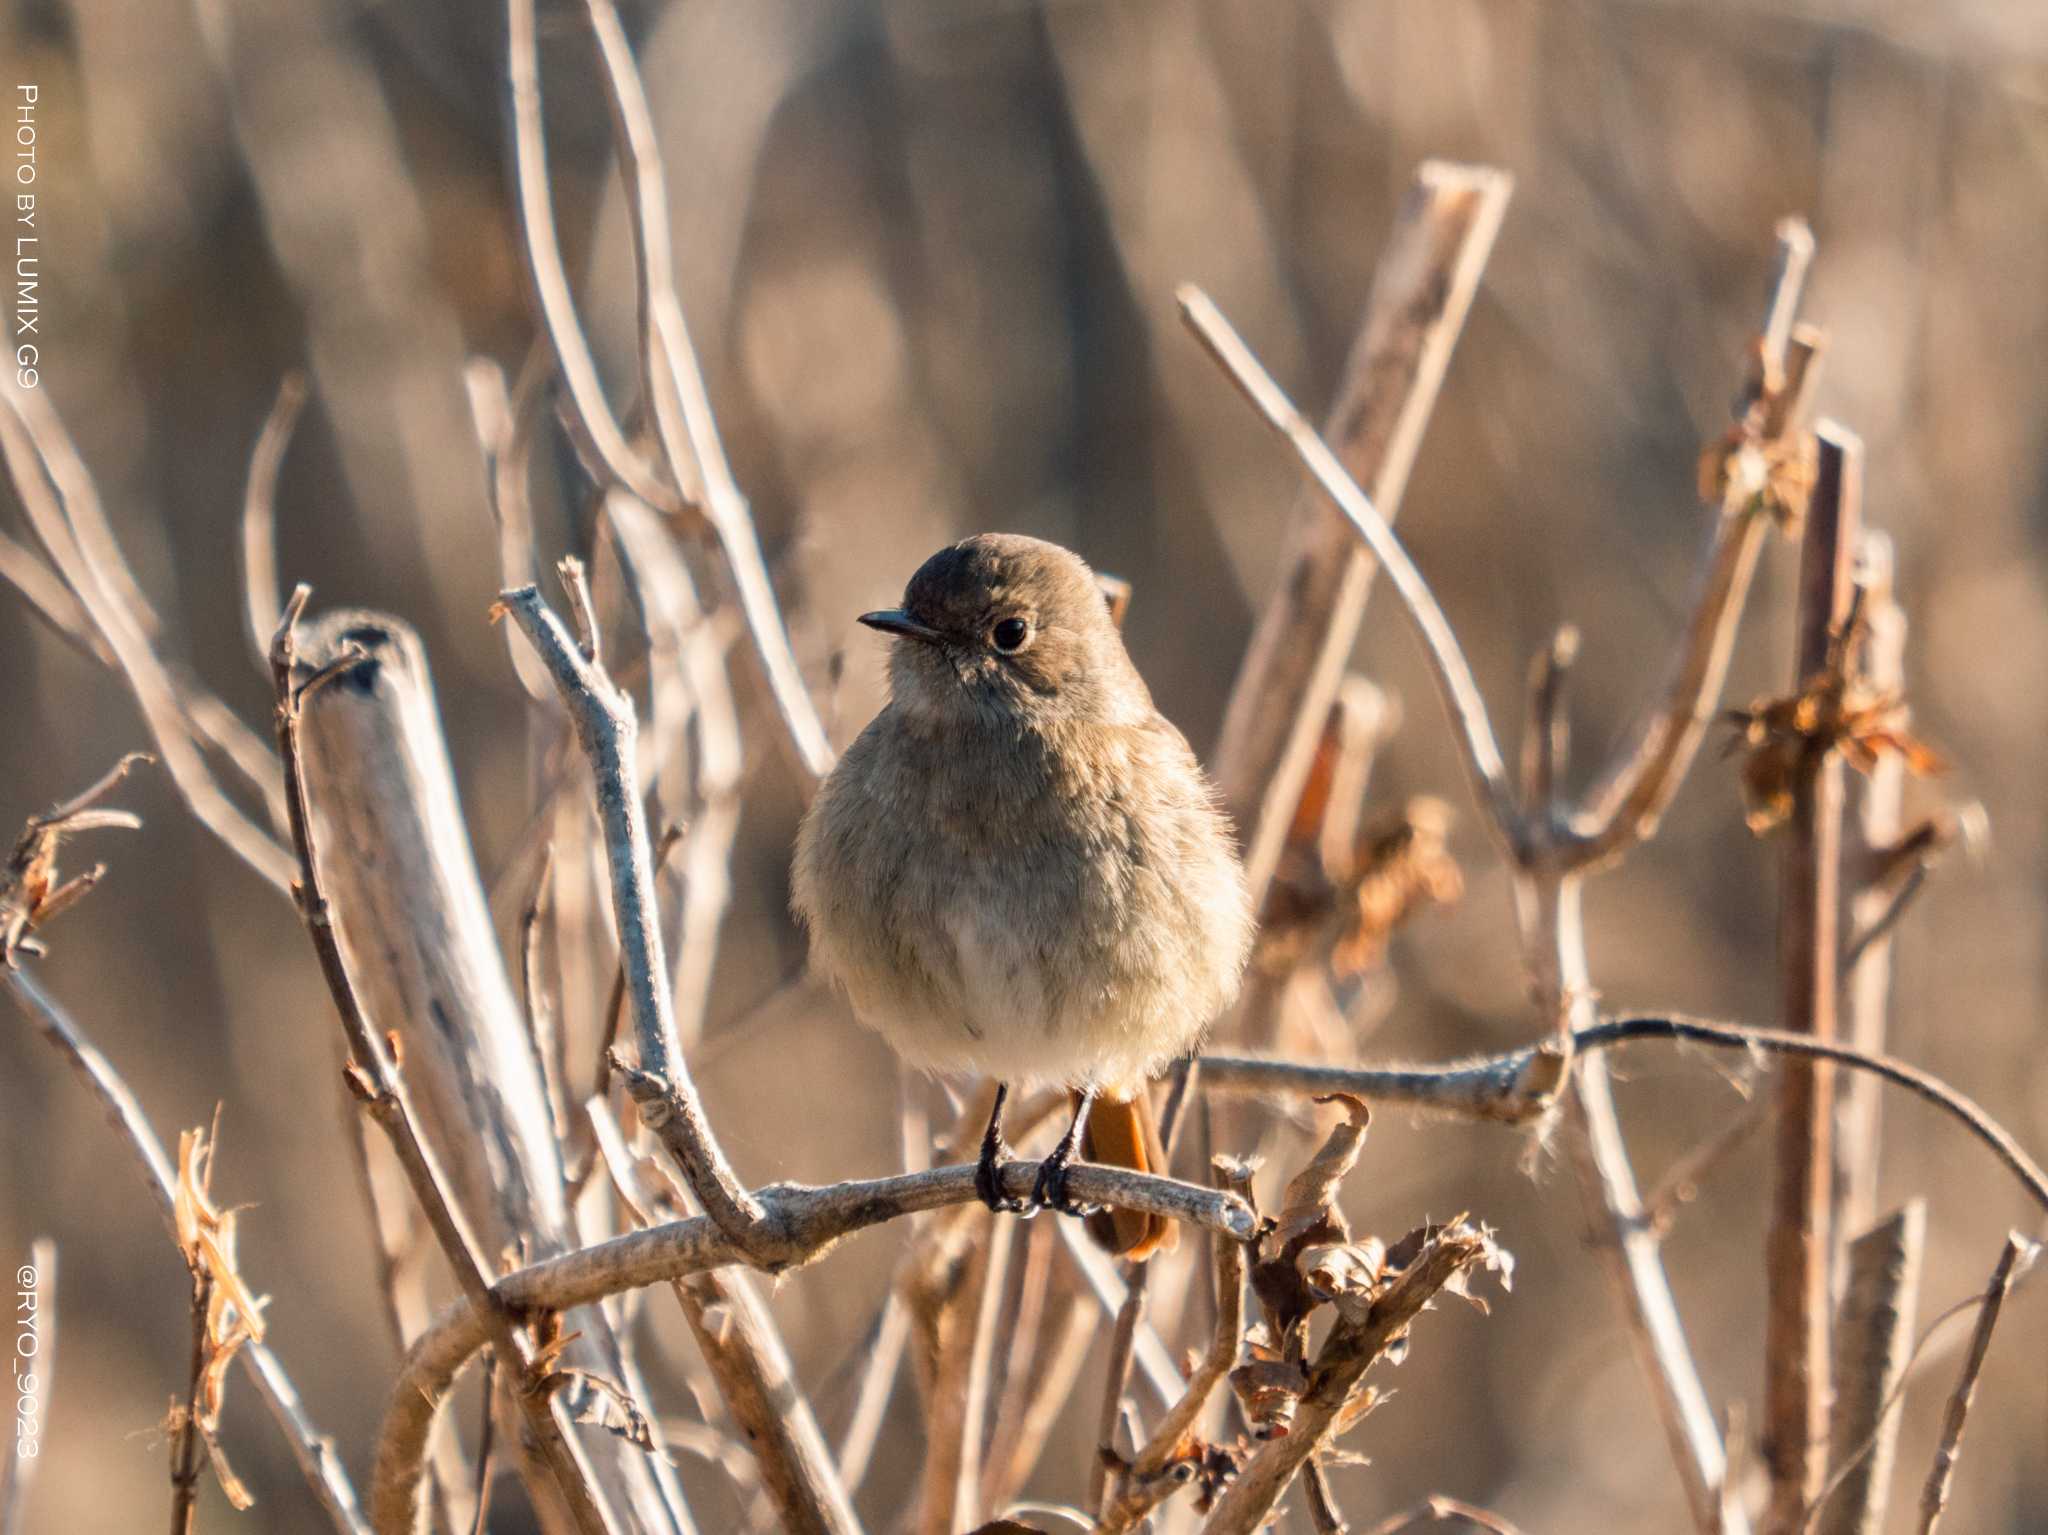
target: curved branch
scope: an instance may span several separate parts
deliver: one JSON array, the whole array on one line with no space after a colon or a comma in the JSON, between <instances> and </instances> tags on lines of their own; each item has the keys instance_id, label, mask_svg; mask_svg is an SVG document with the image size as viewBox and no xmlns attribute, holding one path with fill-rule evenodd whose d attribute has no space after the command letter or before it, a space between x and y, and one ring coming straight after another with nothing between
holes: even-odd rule
<instances>
[{"instance_id":1,"label":"curved branch","mask_svg":"<svg viewBox=\"0 0 2048 1535\"><path fill-rule=\"evenodd\" d=\"M636 1232L516 1271L492 1286L494 1300L514 1311L562 1311L629 1290L754 1260L707 1215ZM852 1233L907 1215L976 1201L974 1166L961 1164L918 1173L816 1187L774 1185L755 1192L772 1226L787 1234L777 1257L782 1268L812 1261ZM487 1341L486 1324L466 1299L446 1309L414 1344L390 1396L376 1452L372 1494L380 1507L408 1503L425 1469L425 1452L442 1404L460 1372ZM1252 1235L1256 1220L1249 1206L1234 1195L1175 1180L1090 1164L1077 1164L1070 1171L1069 1189L1078 1201L1166 1217L1243 1240ZM1016 1161L1001 1167L1004 1189L1021 1197L1029 1191L1039 1170L1036 1162Z\"/></svg>"}]
</instances>

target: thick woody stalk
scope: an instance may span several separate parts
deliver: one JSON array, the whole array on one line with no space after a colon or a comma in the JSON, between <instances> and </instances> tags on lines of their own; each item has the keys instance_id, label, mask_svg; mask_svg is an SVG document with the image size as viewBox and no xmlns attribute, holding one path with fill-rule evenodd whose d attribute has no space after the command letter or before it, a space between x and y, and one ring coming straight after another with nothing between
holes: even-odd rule
<instances>
[{"instance_id":1,"label":"thick woody stalk","mask_svg":"<svg viewBox=\"0 0 2048 1535\"><path fill-rule=\"evenodd\" d=\"M1831 1481L1814 1525L1815 1535L1882 1535L1902 1413L1895 1398L1909 1361L1926 1224L1926 1202L1916 1199L1846 1247L1847 1276L1835 1333L1835 1397L1830 1424Z\"/></svg>"},{"instance_id":2,"label":"thick woody stalk","mask_svg":"<svg viewBox=\"0 0 2048 1535\"><path fill-rule=\"evenodd\" d=\"M350 980L312 841L312 816L301 766L300 730L304 697L365 662L361 653L342 656L308 678L299 675L294 631L310 592L301 585L286 607L270 652L277 703L277 728L293 842L300 868L296 898L341 1021L350 1051L347 1079L366 1112L385 1133L464 1295L477 1307L500 1358L522 1383L513 1391L569 1523L583 1535L610 1535L618 1526L595 1488L591 1470L564 1424L552 1393L526 1388L532 1381L533 1346L492 1292L482 1251L435 1155L419 1131L406 1088L386 1043L371 1027ZM414 1483L399 1502L373 1502L372 1514L381 1535L410 1535L424 1514Z\"/></svg>"}]
</instances>

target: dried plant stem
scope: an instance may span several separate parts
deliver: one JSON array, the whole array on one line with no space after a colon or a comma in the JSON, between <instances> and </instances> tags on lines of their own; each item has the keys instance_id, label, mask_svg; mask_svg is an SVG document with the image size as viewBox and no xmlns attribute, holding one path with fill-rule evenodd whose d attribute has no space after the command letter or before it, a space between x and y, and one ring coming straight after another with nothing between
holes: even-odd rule
<instances>
[{"instance_id":1,"label":"dried plant stem","mask_svg":"<svg viewBox=\"0 0 2048 1535\"><path fill-rule=\"evenodd\" d=\"M1451 1228L1427 1244L1419 1257L1372 1304L1340 1309L1336 1324L1313 1360L1308 1391L1301 1398L1289 1433L1264 1443L1221 1497L1204 1528L1205 1535L1252 1535L1266 1524L1295 1475L1333 1440L1340 1416L1369 1368L1451 1280L1477 1266L1484 1258L1483 1238L1468 1228Z\"/></svg>"},{"instance_id":2,"label":"dried plant stem","mask_svg":"<svg viewBox=\"0 0 2048 1535\"><path fill-rule=\"evenodd\" d=\"M1771 1481L1767 1529L1794 1531L1824 1480L1830 1388L1830 1261L1833 1249L1833 1070L1823 1062L1789 1063L1780 1084L1776 1186L1766 1248L1768 1294L1761 1448ZM1793 786L1793 807L1785 838L1779 934L1786 1029L1827 1041L1837 1036L1843 764L1828 742L1807 746ZM1801 571L1793 690L1803 687L1836 659L1853 598L1852 561L1860 520L1860 443L1825 423L1820 430L1819 471L1807 516Z\"/></svg>"},{"instance_id":3,"label":"dried plant stem","mask_svg":"<svg viewBox=\"0 0 2048 1535\"><path fill-rule=\"evenodd\" d=\"M863 1372L859 1390L836 1456L838 1475L850 1494L860 1486L868 1469L898 1375L910 1331L909 1311L900 1295L892 1288L884 1303L867 1368Z\"/></svg>"},{"instance_id":4,"label":"dried plant stem","mask_svg":"<svg viewBox=\"0 0 2048 1535\"><path fill-rule=\"evenodd\" d=\"M113 1130L139 1161L145 1181L167 1223L171 1220L176 1182L169 1157L134 1096L115 1069L25 969L0 971L0 983L8 990L25 1020L62 1054L100 1105ZM338 1535L371 1535L346 1470L329 1439L314 1426L283 1367L267 1345L251 1339L235 1355L291 1449L299 1466Z\"/></svg>"},{"instance_id":5,"label":"dried plant stem","mask_svg":"<svg viewBox=\"0 0 2048 1535\"><path fill-rule=\"evenodd\" d=\"M1985 1292L1964 1367L1947 1404L1937 1452L1921 1496L1919 1535L1935 1535L1949 1500L1967 1418L2003 1303L2017 1276L2037 1256L2039 1246L2014 1233L2008 1236Z\"/></svg>"},{"instance_id":6,"label":"dried plant stem","mask_svg":"<svg viewBox=\"0 0 2048 1535\"><path fill-rule=\"evenodd\" d=\"M212 1295L211 1273L197 1269L191 1276L192 1292L190 1301L192 1338L187 1395L183 1406L173 1408L176 1428L170 1462L171 1505L169 1535L191 1535L196 1517L198 1489L204 1464L201 1427L202 1396L207 1358L207 1317Z\"/></svg>"},{"instance_id":7,"label":"dried plant stem","mask_svg":"<svg viewBox=\"0 0 2048 1535\"><path fill-rule=\"evenodd\" d=\"M15 1329L10 1382L14 1396L12 1432L4 1451L0 1451L0 1535L24 1535L28 1491L42 1459L49 1451L50 1406L54 1379L57 1337L57 1247L45 1237L31 1243L27 1265L34 1277L26 1286L18 1279L8 1296L8 1310Z\"/></svg>"},{"instance_id":8,"label":"dried plant stem","mask_svg":"<svg viewBox=\"0 0 2048 1535\"><path fill-rule=\"evenodd\" d=\"M366 1113L383 1129L460 1287L484 1320L499 1357L518 1383L512 1390L574 1526L585 1535L609 1535L617 1526L597 1491L588 1465L563 1423L553 1393L538 1389L532 1344L492 1292L483 1253L433 1153L421 1135L403 1081L387 1047L365 1018L344 962L312 843L311 814L301 767L299 732L306 691L326 685L357 664L359 657L342 657L309 678L298 677L294 631L310 592L302 584L287 603L270 650L278 705L278 746L284 766L293 837L300 870L297 900L346 1035L351 1057L347 1077ZM399 1502L373 1501L373 1515L381 1535L407 1535L422 1515L415 1480Z\"/></svg>"},{"instance_id":9,"label":"dried plant stem","mask_svg":"<svg viewBox=\"0 0 2048 1535\"><path fill-rule=\"evenodd\" d=\"M915 1528L923 1535L951 1535L978 1525L984 1436L987 1421L990 1368L1016 1222L998 1218L975 1217L986 1233L971 1242L942 1318L940 1351L926 1407L925 1454Z\"/></svg>"},{"instance_id":10,"label":"dried plant stem","mask_svg":"<svg viewBox=\"0 0 2048 1535\"><path fill-rule=\"evenodd\" d=\"M1857 1048L1878 1052L1885 1048L1891 970L1890 933L1925 875L1925 864L1917 864L1893 892L1869 875L1876 861L1900 840L1905 766L1896 755L1887 754L1848 784L1850 814L1845 817L1843 867L1862 876L1844 895L1849 926L1843 958L1842 1033ZM1876 693L1901 696L1908 619L1894 596L1895 554L1889 537L1865 530L1856 552L1862 643L1852 659L1859 677ZM1875 1083L1859 1076L1841 1084L1837 1108L1834 1165L1838 1227L1844 1237L1870 1226L1876 1218L1882 1102Z\"/></svg>"}]
</instances>

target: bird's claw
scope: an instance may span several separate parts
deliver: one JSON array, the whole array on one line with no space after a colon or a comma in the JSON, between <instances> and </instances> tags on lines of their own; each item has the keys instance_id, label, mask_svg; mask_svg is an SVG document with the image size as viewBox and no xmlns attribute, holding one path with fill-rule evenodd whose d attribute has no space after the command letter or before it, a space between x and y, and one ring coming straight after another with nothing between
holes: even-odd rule
<instances>
[{"instance_id":1,"label":"bird's claw","mask_svg":"<svg viewBox=\"0 0 2048 1535\"><path fill-rule=\"evenodd\" d=\"M1030 1202L1034 1209L1049 1209L1068 1216L1083 1217L1095 1213L1099 1207L1080 1203L1071 1197L1067 1189L1067 1178L1072 1159L1071 1150L1061 1147L1043 1160L1038 1169Z\"/></svg>"},{"instance_id":2,"label":"bird's claw","mask_svg":"<svg viewBox=\"0 0 2048 1535\"><path fill-rule=\"evenodd\" d=\"M993 1212L1028 1215L1036 1212L1036 1204L1008 1195L1003 1189L1000 1168L1009 1155L1009 1148L999 1141L985 1145L976 1166L975 1179L976 1192L982 1203Z\"/></svg>"}]
</instances>

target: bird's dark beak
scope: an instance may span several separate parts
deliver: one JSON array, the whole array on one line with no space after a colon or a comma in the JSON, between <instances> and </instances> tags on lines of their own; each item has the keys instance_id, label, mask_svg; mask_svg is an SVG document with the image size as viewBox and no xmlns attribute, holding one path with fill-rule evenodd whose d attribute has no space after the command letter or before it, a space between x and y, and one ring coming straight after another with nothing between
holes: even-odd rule
<instances>
[{"instance_id":1,"label":"bird's dark beak","mask_svg":"<svg viewBox=\"0 0 2048 1535\"><path fill-rule=\"evenodd\" d=\"M929 644L939 644L943 637L938 631L917 622L906 612L900 609L872 611L859 616L858 623L885 633L914 639Z\"/></svg>"}]
</instances>

